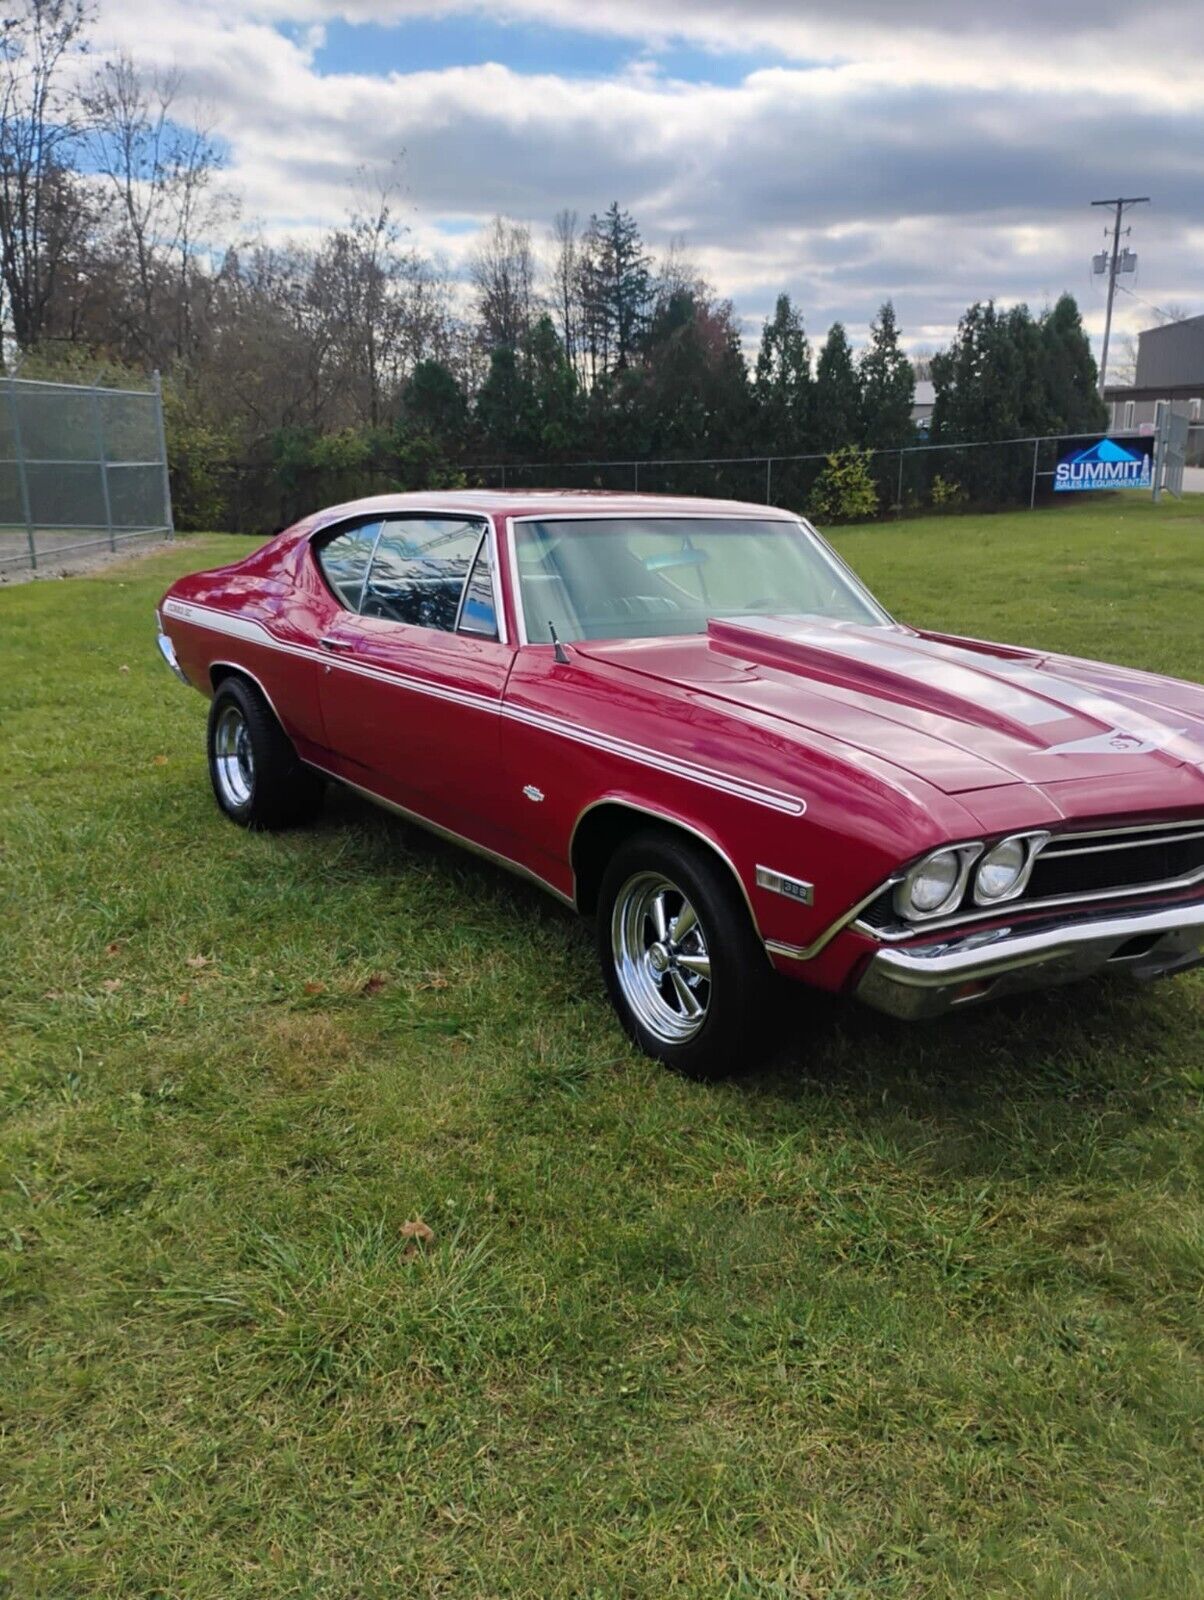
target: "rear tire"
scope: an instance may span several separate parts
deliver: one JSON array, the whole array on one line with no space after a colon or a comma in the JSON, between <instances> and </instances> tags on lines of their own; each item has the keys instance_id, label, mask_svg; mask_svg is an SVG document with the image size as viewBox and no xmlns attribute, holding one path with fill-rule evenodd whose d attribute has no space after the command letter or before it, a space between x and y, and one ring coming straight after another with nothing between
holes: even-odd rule
<instances>
[{"instance_id":1,"label":"rear tire","mask_svg":"<svg viewBox=\"0 0 1204 1600\"><path fill-rule=\"evenodd\" d=\"M775 977L745 901L726 866L706 848L665 831L649 831L621 844L607 867L600 888L597 922L598 952L608 991L622 1023L641 1051L675 1070L697 1079L720 1079L760 1063L774 1038Z\"/></svg>"},{"instance_id":2,"label":"rear tire","mask_svg":"<svg viewBox=\"0 0 1204 1600\"><path fill-rule=\"evenodd\" d=\"M310 820L320 811L325 788L321 777L301 762L262 693L245 679L234 676L224 680L213 697L208 720L207 745L210 777L217 804L229 819L246 828L269 830L290 827Z\"/></svg>"}]
</instances>

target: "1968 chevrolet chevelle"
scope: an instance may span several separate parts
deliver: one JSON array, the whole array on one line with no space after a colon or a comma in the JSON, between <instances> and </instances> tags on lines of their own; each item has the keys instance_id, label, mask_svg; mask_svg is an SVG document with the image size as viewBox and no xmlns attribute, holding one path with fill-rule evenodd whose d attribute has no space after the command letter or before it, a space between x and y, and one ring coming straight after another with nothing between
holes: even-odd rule
<instances>
[{"instance_id":1,"label":"1968 chevrolet chevelle","mask_svg":"<svg viewBox=\"0 0 1204 1600\"><path fill-rule=\"evenodd\" d=\"M232 821L260 829L295 824L314 814L329 778L523 873L595 920L608 990L623 1022L645 1052L695 1075L712 1075L755 1057L777 972L911 1019L1109 968L1143 978L1180 971L1204 959L1204 688L1149 673L913 629L892 620L810 525L785 511L731 502L614 495L451 492L360 500L306 519L232 566L179 579L161 603L159 647L171 668L211 699L207 748L216 801Z\"/></svg>"}]
</instances>

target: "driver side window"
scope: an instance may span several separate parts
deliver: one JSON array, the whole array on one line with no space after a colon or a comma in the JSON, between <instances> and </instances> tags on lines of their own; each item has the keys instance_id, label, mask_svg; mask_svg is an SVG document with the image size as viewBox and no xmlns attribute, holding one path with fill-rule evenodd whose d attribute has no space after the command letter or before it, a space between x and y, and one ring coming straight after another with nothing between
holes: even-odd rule
<instances>
[{"instance_id":1,"label":"driver side window","mask_svg":"<svg viewBox=\"0 0 1204 1600\"><path fill-rule=\"evenodd\" d=\"M362 615L451 633L461 621L461 603L484 531L484 524L459 518L431 518L388 518L382 524L363 592ZM482 626L479 599L473 608L470 632L492 631Z\"/></svg>"}]
</instances>

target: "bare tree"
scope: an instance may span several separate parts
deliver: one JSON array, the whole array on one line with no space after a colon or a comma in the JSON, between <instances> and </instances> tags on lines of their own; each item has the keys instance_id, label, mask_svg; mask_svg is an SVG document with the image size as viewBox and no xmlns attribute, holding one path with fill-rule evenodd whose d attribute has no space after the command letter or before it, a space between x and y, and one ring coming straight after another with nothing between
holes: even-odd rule
<instances>
[{"instance_id":1,"label":"bare tree","mask_svg":"<svg viewBox=\"0 0 1204 1600\"><path fill-rule=\"evenodd\" d=\"M48 311L70 239L71 155L83 128L81 109L62 81L64 66L84 50L91 13L84 0L23 0L17 14L0 21L0 264L12 333L22 350L34 345L45 329Z\"/></svg>"},{"instance_id":2,"label":"bare tree","mask_svg":"<svg viewBox=\"0 0 1204 1600\"><path fill-rule=\"evenodd\" d=\"M132 347L148 360L183 357L191 351L197 257L212 241L213 229L234 209L229 197L212 189L219 161L211 130L199 124L184 125L173 115L182 86L179 71L145 73L127 56L121 55L106 64L95 77L85 102L91 119L97 168L109 181L116 210L119 239L128 253L135 286L134 319L127 331Z\"/></svg>"},{"instance_id":3,"label":"bare tree","mask_svg":"<svg viewBox=\"0 0 1204 1600\"><path fill-rule=\"evenodd\" d=\"M557 213L554 219L551 237L554 252L551 271L552 300L566 357L571 366L577 367L580 356L580 320L581 316L580 283L581 253L577 211L566 209Z\"/></svg>"},{"instance_id":4,"label":"bare tree","mask_svg":"<svg viewBox=\"0 0 1204 1600\"><path fill-rule=\"evenodd\" d=\"M483 235L470 260L470 276L476 290L478 316L485 348L507 347L517 351L522 349L531 326L535 294L535 263L529 227L500 216L495 217Z\"/></svg>"}]
</instances>

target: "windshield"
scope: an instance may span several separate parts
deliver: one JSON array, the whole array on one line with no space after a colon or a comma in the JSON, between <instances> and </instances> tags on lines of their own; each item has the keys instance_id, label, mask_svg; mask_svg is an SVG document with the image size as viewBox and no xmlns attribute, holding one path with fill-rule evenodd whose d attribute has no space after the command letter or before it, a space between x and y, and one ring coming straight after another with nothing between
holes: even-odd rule
<instances>
[{"instance_id":1,"label":"windshield","mask_svg":"<svg viewBox=\"0 0 1204 1600\"><path fill-rule=\"evenodd\" d=\"M696 634L704 632L709 618L783 614L875 625L888 623L888 617L833 556L798 522L736 518L632 518L533 521L514 524L519 580L528 640L534 644L550 640L550 624L561 641Z\"/></svg>"}]
</instances>

